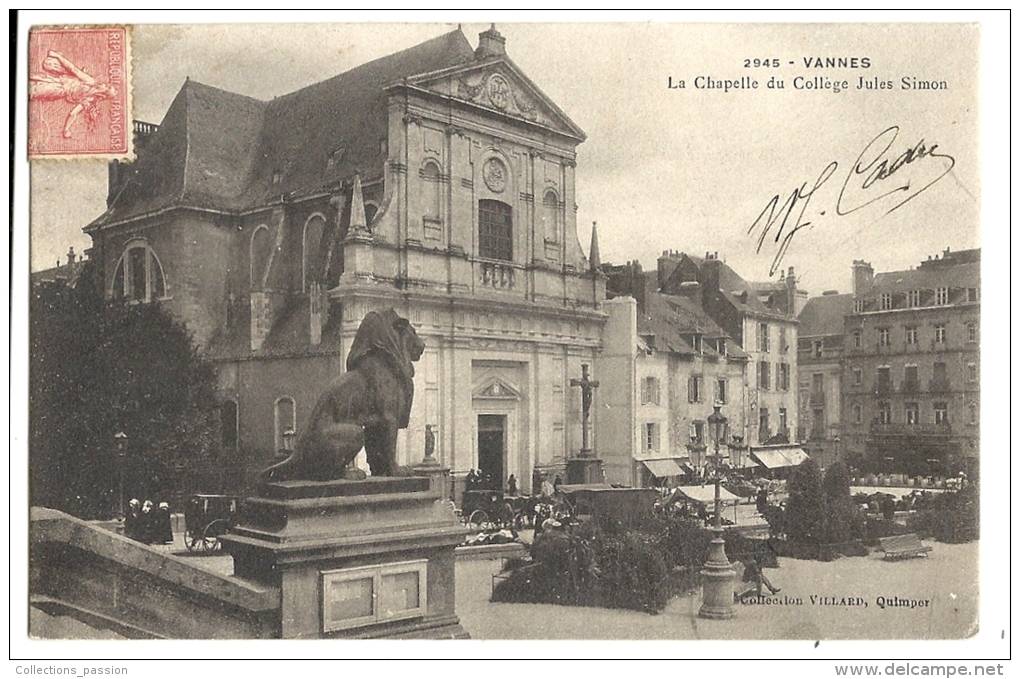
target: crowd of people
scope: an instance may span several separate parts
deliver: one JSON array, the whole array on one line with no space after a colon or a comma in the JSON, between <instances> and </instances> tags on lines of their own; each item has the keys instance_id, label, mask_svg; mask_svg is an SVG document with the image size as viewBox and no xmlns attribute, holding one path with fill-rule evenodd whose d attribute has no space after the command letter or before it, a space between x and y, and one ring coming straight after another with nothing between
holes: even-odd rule
<instances>
[{"instance_id":1,"label":"crowd of people","mask_svg":"<svg viewBox=\"0 0 1020 679\"><path fill-rule=\"evenodd\" d=\"M146 500L142 504L138 499L132 498L124 522L124 536L146 544L168 544L173 542L173 537L169 504L165 502L160 502L157 508L151 500Z\"/></svg>"}]
</instances>

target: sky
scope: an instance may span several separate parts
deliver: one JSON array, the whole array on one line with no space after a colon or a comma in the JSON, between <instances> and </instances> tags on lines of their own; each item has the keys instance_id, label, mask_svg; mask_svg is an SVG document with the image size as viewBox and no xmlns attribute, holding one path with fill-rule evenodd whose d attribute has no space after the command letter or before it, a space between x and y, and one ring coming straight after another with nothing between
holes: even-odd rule
<instances>
[{"instance_id":1,"label":"sky","mask_svg":"<svg viewBox=\"0 0 1020 679\"><path fill-rule=\"evenodd\" d=\"M851 261L865 258L879 271L909 268L945 249L980 247L980 189L977 25L892 25L605 23L522 23L497 21L511 59L588 135L577 151L578 238L587 252L592 222L597 222L603 262L639 261L650 270L664 249L700 254L716 252L748 280L766 280L793 265L801 287L813 295L832 289L849 292ZM270 99L457 28L455 23L381 24L136 25L132 38L134 118L158 123L186 78L261 99ZM32 269L50 268L72 245L79 254L91 241L80 229L105 210L106 170L102 162L34 163L32 183ZM765 220L756 221L776 195L779 208L800 188L795 207L781 234L782 216L775 220L759 248ZM866 191L859 188L884 157L890 163L912 148L918 156ZM893 193L845 216L837 214L839 191L846 181L859 202ZM759 89L698 89L696 78L757 80ZM856 57L869 68L806 68L804 58ZM848 81L849 90L793 89L797 78ZM946 81L947 90L901 91L902 77ZM891 82L894 89L857 91L859 77ZM854 174L855 160L870 147L874 163L866 174ZM465 23L462 29L473 46L487 23ZM813 194L809 191L831 162L837 167ZM766 87L772 76L785 82L782 91ZM769 66L744 65L745 59L768 60ZM890 212L908 193L911 199Z\"/></svg>"}]
</instances>

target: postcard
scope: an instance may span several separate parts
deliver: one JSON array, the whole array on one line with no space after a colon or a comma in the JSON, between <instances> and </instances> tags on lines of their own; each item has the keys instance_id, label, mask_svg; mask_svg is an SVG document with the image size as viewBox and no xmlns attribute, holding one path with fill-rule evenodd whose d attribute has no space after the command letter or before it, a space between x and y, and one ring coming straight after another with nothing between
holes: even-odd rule
<instances>
[{"instance_id":1,"label":"postcard","mask_svg":"<svg viewBox=\"0 0 1020 679\"><path fill-rule=\"evenodd\" d=\"M523 22L516 16L468 22L344 23L297 15L294 22L190 23L187 15L80 23L51 12L18 29L23 124L14 157L28 168L28 224L15 220L28 324L27 502L18 511L28 546L26 658L48 655L52 639L92 658L90 640L118 640L134 658L141 640L244 639L427 639L699 642L682 653L707 659L709 649L747 644L749 657L768 657L763 642L790 642L796 657L975 657L1009 635L1007 612L993 606L1008 539L988 526L989 494L1007 491L1001 441L986 425L1005 413L982 397L982 349L996 332L980 305L1000 282L987 264L1004 245L987 209L990 129L983 129L982 26L974 21L842 22L692 20ZM937 660L899 673L928 673Z\"/></svg>"}]
</instances>

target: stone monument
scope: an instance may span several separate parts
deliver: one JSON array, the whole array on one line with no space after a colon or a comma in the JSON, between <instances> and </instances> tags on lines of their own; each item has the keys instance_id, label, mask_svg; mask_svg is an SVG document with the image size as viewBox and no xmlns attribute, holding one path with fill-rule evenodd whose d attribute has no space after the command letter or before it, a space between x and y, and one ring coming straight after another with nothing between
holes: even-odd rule
<instances>
[{"instance_id":1,"label":"stone monument","mask_svg":"<svg viewBox=\"0 0 1020 679\"><path fill-rule=\"evenodd\" d=\"M347 371L329 385L316 404L290 458L265 470L257 496L245 500L237 527L220 541L233 558L235 575L281 589L280 628L282 638L466 638L455 611L455 549L466 533L435 482L396 465L396 433L407 426L413 398L414 365L425 347L408 321L391 310L368 313L355 336L347 362ZM346 480L348 466L363 446L373 475L363 480Z\"/></svg>"},{"instance_id":2,"label":"stone monument","mask_svg":"<svg viewBox=\"0 0 1020 679\"><path fill-rule=\"evenodd\" d=\"M580 379L571 379L570 386L581 388L582 400L582 447L577 457L567 460L567 484L576 485L605 484L605 478L601 460L596 457L589 444L590 426L590 413L593 400L594 389L599 388L599 381L589 379L589 364L582 364L582 375Z\"/></svg>"}]
</instances>

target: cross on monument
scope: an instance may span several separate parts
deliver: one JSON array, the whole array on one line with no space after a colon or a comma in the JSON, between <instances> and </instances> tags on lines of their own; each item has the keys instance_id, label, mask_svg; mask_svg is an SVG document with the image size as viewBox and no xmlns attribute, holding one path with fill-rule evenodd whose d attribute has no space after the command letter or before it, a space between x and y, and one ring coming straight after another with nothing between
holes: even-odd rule
<instances>
[{"instance_id":1,"label":"cross on monument","mask_svg":"<svg viewBox=\"0 0 1020 679\"><path fill-rule=\"evenodd\" d=\"M582 394L582 448L580 452L583 457L591 454L591 450L589 446L589 419L593 396L594 389L599 387L599 381L589 379L589 364L582 364L582 376L580 379L572 378L570 382L570 386L575 387L580 387Z\"/></svg>"}]
</instances>

